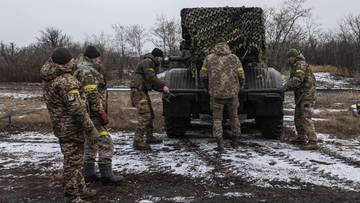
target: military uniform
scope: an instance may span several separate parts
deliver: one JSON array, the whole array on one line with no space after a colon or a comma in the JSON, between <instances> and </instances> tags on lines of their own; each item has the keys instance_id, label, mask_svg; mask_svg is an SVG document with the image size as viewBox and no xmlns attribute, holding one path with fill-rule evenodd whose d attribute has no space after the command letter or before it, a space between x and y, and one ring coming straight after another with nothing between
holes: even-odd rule
<instances>
[{"instance_id":1,"label":"military uniform","mask_svg":"<svg viewBox=\"0 0 360 203\"><path fill-rule=\"evenodd\" d=\"M71 202L85 202L79 197L87 190L82 173L84 148L84 131L90 132L95 128L86 110L85 98L80 95L80 83L72 75L72 70L61 65L53 63L50 58L43 66L40 73L42 78L45 82L44 89L44 97L50 116L55 136L59 139L61 150L64 156L63 167L64 186L65 196Z\"/></svg>"},{"instance_id":2,"label":"military uniform","mask_svg":"<svg viewBox=\"0 0 360 203\"><path fill-rule=\"evenodd\" d=\"M153 126L154 112L152 107L150 98L148 92L153 89L157 90L161 90L165 86L164 82L157 78L157 74L159 70L159 65L160 65L152 54L147 54L141 62L137 66L134 74L132 77L130 85L131 91L130 93L132 105L137 108L138 116L138 124L136 128L134 140L134 147L137 149L150 149L149 144L160 142L153 137ZM144 136L144 135L146 135L146 141Z\"/></svg>"},{"instance_id":3,"label":"military uniform","mask_svg":"<svg viewBox=\"0 0 360 203\"><path fill-rule=\"evenodd\" d=\"M294 121L298 136L295 141L301 144L305 144L308 142L311 144L317 144L317 139L314 124L312 120L312 113L313 109L316 99L316 82L315 77L312 71L309 66L305 61L304 56L300 52L296 53L297 50L290 50L294 53L289 55L295 59L291 65L290 74L289 80L285 83L284 88L285 91L292 90L294 91L296 108L295 106L295 117Z\"/></svg>"},{"instance_id":4,"label":"military uniform","mask_svg":"<svg viewBox=\"0 0 360 203\"><path fill-rule=\"evenodd\" d=\"M242 65L239 59L236 55L232 54L230 49L226 42L219 42L215 47L212 54L208 55L205 59L200 72L201 81L208 80L208 84L212 111L213 117L213 134L217 139L220 152L223 150L223 132L222 128L223 110L226 105L228 112L231 121L232 137L232 145L235 147L237 143L237 138L240 133L240 124L238 116L238 110L239 106L238 93L244 82L244 73Z\"/></svg>"},{"instance_id":5,"label":"military uniform","mask_svg":"<svg viewBox=\"0 0 360 203\"><path fill-rule=\"evenodd\" d=\"M81 82L81 89L85 94L91 119L99 133L99 136L96 143L92 143L85 139L85 153L84 158L85 162L84 167L84 173L86 181L89 182L96 181L98 178L95 172L95 163L97 154L99 155L98 160L99 169L103 179L104 174L103 170L109 170L111 177L113 177L111 168L112 164L112 159L114 150L112 138L106 128L103 120L101 116L104 113L106 117L107 106L106 99L106 81L103 72L103 67L98 64L94 64L91 59L81 54L76 61L76 69L73 75Z\"/></svg>"}]
</instances>

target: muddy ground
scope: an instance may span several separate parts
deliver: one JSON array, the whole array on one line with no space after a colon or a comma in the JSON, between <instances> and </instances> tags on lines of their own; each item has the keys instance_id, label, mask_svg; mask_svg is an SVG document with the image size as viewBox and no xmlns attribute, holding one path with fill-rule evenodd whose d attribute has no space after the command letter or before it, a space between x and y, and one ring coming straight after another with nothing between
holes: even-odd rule
<instances>
[{"instance_id":1,"label":"muddy ground","mask_svg":"<svg viewBox=\"0 0 360 203\"><path fill-rule=\"evenodd\" d=\"M162 144L154 145L152 152L140 152L132 149L131 144L134 133L129 128L125 131L114 128L111 133L115 143L114 172L125 176L125 182L120 186L104 186L100 182L89 186L98 190L99 195L90 201L95 202L277 202L358 202L360 198L360 139L356 136L352 136L346 139L341 139L332 134L317 133L322 142L320 150L314 151L305 151L296 146L291 145L284 142L291 133L293 126L293 108L290 94L285 101L287 114L284 123L286 131L281 141L263 139L258 132L250 129L245 131L238 149L232 149L226 140L226 151L221 155L215 150L216 144L208 130L202 131L190 132L186 138L180 139L169 139L161 130L161 121L157 135L165 140ZM56 138L47 128L26 128L21 121L27 117L14 119L14 127L2 127L0 135L0 202L62 202L62 184L61 165L62 158ZM29 105L35 109L42 106L41 98L37 97L37 88L31 87L29 91L11 90L12 94L0 94L0 99L4 104L10 100L16 105ZM318 120L325 123L328 116L319 106ZM345 104L335 108L337 113L347 111ZM128 104L126 98L124 104Z\"/></svg>"}]
</instances>

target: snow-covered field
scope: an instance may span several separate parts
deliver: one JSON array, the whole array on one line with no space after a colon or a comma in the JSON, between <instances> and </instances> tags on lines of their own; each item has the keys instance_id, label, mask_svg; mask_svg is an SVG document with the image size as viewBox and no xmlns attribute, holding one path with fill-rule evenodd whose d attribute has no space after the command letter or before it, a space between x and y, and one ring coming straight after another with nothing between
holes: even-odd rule
<instances>
[{"instance_id":1,"label":"snow-covered field","mask_svg":"<svg viewBox=\"0 0 360 203\"><path fill-rule=\"evenodd\" d=\"M323 140L321 151L304 151L295 146L277 141L265 140L256 135L244 135L241 146L237 149L233 149L228 146L224 154L219 154L216 150L216 144L212 138L203 138L195 137L188 140L169 139L162 135L157 135L164 138L164 144L154 145L152 152L144 152L133 150L132 145L133 133L119 132L112 133L116 150L113 163L115 171L125 174L135 174L156 172L173 174L200 180L205 183L212 184L214 179L224 177L241 177L254 185L264 187L285 187L297 189L309 184L352 191L360 191L360 140L342 140L334 138L329 135L321 134L317 135ZM62 157L57 140L52 134L42 134L34 132L26 132L14 135L4 133L1 135L0 150L2 155L0 159L1 170L29 167L43 171L52 171L61 168L61 161ZM4 174L1 178L7 178Z\"/></svg>"}]
</instances>

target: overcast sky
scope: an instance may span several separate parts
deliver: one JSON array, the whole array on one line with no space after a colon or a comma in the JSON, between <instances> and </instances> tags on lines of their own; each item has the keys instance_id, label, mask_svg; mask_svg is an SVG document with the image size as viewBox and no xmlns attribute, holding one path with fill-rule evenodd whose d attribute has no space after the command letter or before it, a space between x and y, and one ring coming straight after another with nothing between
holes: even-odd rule
<instances>
[{"instance_id":1,"label":"overcast sky","mask_svg":"<svg viewBox=\"0 0 360 203\"><path fill-rule=\"evenodd\" d=\"M283 0L100 0L0 0L0 41L7 42L15 42L17 45L22 46L35 42L40 30L44 30L47 26L53 26L62 30L76 41L84 41L87 35L98 34L102 32L108 33L112 33L111 24L120 23L124 25L139 24L147 28L153 26L157 16L162 15L179 19L180 12L181 8L189 7L242 6L280 7ZM351 13L356 15L360 15L360 0L308 0L305 6L313 8L313 14L315 18L322 26L324 30L336 28L339 21L345 16Z\"/></svg>"}]
</instances>

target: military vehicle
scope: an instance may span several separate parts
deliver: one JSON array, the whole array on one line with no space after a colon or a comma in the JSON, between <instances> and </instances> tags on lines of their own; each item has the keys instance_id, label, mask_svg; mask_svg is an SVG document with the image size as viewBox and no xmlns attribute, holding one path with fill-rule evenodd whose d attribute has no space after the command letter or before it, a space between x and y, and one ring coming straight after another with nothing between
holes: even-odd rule
<instances>
[{"instance_id":1,"label":"military vehicle","mask_svg":"<svg viewBox=\"0 0 360 203\"><path fill-rule=\"evenodd\" d=\"M165 71L158 75L160 78L166 81L173 95L167 98L163 98L163 114L165 122L165 129L168 137L182 137L194 122L211 114L209 95L206 89L199 79L199 73L205 56L210 53L218 38L222 38L227 41L233 53L237 55L243 64L246 80L245 88L239 95L240 106L239 113L246 115L247 119L254 119L257 127L265 138L277 138L281 135L283 120L283 106L284 94L280 89L282 82L281 74L273 68L267 67L265 54L266 50L265 43L265 32L263 10L259 8L233 7L223 7L219 8L186 8L181 10L182 41L180 45L181 54L178 56L170 56L166 58L164 63Z\"/></svg>"}]
</instances>

